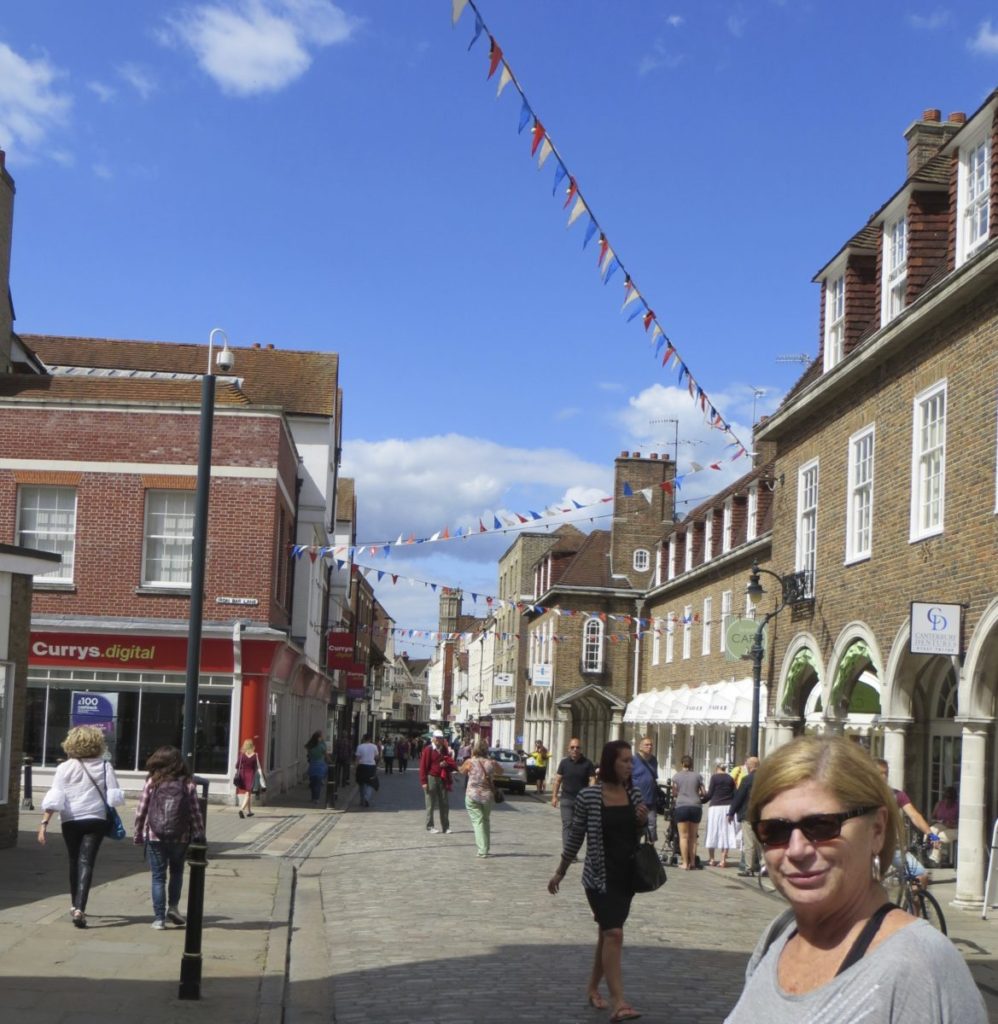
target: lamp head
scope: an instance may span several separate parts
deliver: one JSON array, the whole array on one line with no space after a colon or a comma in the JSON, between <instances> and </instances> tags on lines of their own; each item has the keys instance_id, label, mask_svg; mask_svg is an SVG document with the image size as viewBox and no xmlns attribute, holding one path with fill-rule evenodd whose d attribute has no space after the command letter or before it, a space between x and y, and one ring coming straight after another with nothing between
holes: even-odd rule
<instances>
[{"instance_id":1,"label":"lamp head","mask_svg":"<svg viewBox=\"0 0 998 1024\"><path fill-rule=\"evenodd\" d=\"M746 589L746 594L753 608L757 606L765 592L760 582L760 575L758 562L754 562L750 575L750 579Z\"/></svg>"},{"instance_id":2,"label":"lamp head","mask_svg":"<svg viewBox=\"0 0 998 1024\"><path fill-rule=\"evenodd\" d=\"M235 358L232 351L228 346L228 342L226 338L222 349L218 353L216 357L216 364L219 370L225 373L229 373L234 368Z\"/></svg>"}]
</instances>

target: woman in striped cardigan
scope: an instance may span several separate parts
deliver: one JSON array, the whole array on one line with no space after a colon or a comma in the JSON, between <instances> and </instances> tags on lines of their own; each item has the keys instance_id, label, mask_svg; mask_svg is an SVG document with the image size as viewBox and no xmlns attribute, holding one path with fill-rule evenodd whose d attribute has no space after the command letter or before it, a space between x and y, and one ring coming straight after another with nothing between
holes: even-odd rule
<instances>
[{"instance_id":1,"label":"woman in striped cardigan","mask_svg":"<svg viewBox=\"0 0 998 1024\"><path fill-rule=\"evenodd\" d=\"M568 868L586 839L586 853L581 880L599 929L593 964L587 988L587 1001L593 1008L604 1009L607 1005L599 992L600 981L605 977L611 1000L612 1022L637 1019L640 1015L624 999L621 966L623 929L634 893L632 877L632 860L649 813L631 782L632 752L628 742L617 740L605 744L600 761L598 783L581 791L576 799L573 818L563 850L559 868L548 884L549 893L556 894Z\"/></svg>"}]
</instances>

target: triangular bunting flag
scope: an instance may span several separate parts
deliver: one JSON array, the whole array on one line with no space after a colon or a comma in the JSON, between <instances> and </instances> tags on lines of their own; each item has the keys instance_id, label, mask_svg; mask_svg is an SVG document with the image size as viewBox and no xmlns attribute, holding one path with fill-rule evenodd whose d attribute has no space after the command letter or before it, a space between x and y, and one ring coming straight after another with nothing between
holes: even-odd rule
<instances>
[{"instance_id":1,"label":"triangular bunting flag","mask_svg":"<svg viewBox=\"0 0 998 1024\"><path fill-rule=\"evenodd\" d=\"M566 227L571 227L572 225L587 209L584 202L580 196L576 200L569 217Z\"/></svg>"},{"instance_id":2,"label":"triangular bunting flag","mask_svg":"<svg viewBox=\"0 0 998 1024\"><path fill-rule=\"evenodd\" d=\"M487 78L491 78L502 61L502 50L494 39L490 35L490 65Z\"/></svg>"},{"instance_id":3,"label":"triangular bunting flag","mask_svg":"<svg viewBox=\"0 0 998 1024\"><path fill-rule=\"evenodd\" d=\"M538 160L538 170L543 169L544 164L553 151L553 147L550 142L549 138L545 137L541 147L540 154Z\"/></svg>"},{"instance_id":4,"label":"triangular bunting flag","mask_svg":"<svg viewBox=\"0 0 998 1024\"><path fill-rule=\"evenodd\" d=\"M559 159L555 171L553 187L552 192L552 196L556 195L560 184L568 172Z\"/></svg>"},{"instance_id":5,"label":"triangular bunting flag","mask_svg":"<svg viewBox=\"0 0 998 1024\"><path fill-rule=\"evenodd\" d=\"M545 132L543 126L535 116L532 131L531 156L534 156L545 136Z\"/></svg>"},{"instance_id":6,"label":"triangular bunting flag","mask_svg":"<svg viewBox=\"0 0 998 1024\"><path fill-rule=\"evenodd\" d=\"M518 134L520 134L529 122L532 115L528 104L525 98L523 98L518 124Z\"/></svg>"},{"instance_id":7,"label":"triangular bunting flag","mask_svg":"<svg viewBox=\"0 0 998 1024\"><path fill-rule=\"evenodd\" d=\"M633 491L629 482L623 482L622 492L623 496L633 496Z\"/></svg>"},{"instance_id":8,"label":"triangular bunting flag","mask_svg":"<svg viewBox=\"0 0 998 1024\"><path fill-rule=\"evenodd\" d=\"M507 64L504 61L497 88L497 98L501 95L506 86L512 81L512 74Z\"/></svg>"},{"instance_id":9,"label":"triangular bunting flag","mask_svg":"<svg viewBox=\"0 0 998 1024\"><path fill-rule=\"evenodd\" d=\"M484 30L484 23L476 11L475 27L473 36L468 46L469 52Z\"/></svg>"},{"instance_id":10,"label":"triangular bunting flag","mask_svg":"<svg viewBox=\"0 0 998 1024\"><path fill-rule=\"evenodd\" d=\"M456 25L467 4L468 0L452 0L452 25Z\"/></svg>"}]
</instances>

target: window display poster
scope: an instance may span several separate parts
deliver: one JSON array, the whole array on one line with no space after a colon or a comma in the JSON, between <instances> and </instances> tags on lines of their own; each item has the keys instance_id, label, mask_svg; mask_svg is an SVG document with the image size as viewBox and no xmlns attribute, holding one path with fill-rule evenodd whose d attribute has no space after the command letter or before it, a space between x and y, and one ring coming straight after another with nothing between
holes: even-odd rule
<instances>
[{"instance_id":1,"label":"window display poster","mask_svg":"<svg viewBox=\"0 0 998 1024\"><path fill-rule=\"evenodd\" d=\"M118 694L102 692L73 691L71 695L70 716L70 727L83 726L96 726L103 730L108 749L113 755L114 747Z\"/></svg>"}]
</instances>

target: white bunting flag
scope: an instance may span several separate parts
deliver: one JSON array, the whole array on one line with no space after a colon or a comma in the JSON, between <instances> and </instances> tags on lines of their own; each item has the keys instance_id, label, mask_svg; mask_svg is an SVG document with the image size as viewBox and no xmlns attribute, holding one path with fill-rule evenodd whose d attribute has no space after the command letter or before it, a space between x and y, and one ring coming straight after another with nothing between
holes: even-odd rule
<instances>
[{"instance_id":1,"label":"white bunting flag","mask_svg":"<svg viewBox=\"0 0 998 1024\"><path fill-rule=\"evenodd\" d=\"M576 200L569 217L566 227L570 227L584 212L588 212L585 204L580 196Z\"/></svg>"},{"instance_id":2,"label":"white bunting flag","mask_svg":"<svg viewBox=\"0 0 998 1024\"><path fill-rule=\"evenodd\" d=\"M452 0L452 25L456 25L467 4L468 0Z\"/></svg>"},{"instance_id":3,"label":"white bunting flag","mask_svg":"<svg viewBox=\"0 0 998 1024\"><path fill-rule=\"evenodd\" d=\"M504 89L512 80L512 74L507 64L503 61L502 69L498 83L497 90L497 98L501 95Z\"/></svg>"},{"instance_id":4,"label":"white bunting flag","mask_svg":"<svg viewBox=\"0 0 998 1024\"><path fill-rule=\"evenodd\" d=\"M540 170L554 149L546 135L540 148L538 164L538 169Z\"/></svg>"}]
</instances>

